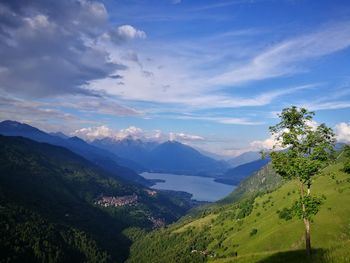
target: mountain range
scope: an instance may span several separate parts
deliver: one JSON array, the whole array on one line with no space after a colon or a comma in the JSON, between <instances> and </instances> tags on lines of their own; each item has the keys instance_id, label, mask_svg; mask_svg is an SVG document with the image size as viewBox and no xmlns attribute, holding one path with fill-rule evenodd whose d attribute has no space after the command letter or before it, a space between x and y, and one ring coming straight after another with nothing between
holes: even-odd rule
<instances>
[{"instance_id":1,"label":"mountain range","mask_svg":"<svg viewBox=\"0 0 350 263\"><path fill-rule=\"evenodd\" d=\"M259 152L251 151L247 151L249 152L245 152L235 157L228 160L227 161L228 164L233 168L243 164L249 163L255 161L259 159L261 159L261 155Z\"/></svg>"},{"instance_id":2,"label":"mountain range","mask_svg":"<svg viewBox=\"0 0 350 263\"><path fill-rule=\"evenodd\" d=\"M176 141L167 141L162 143L154 142L147 142L128 138L121 140L114 140L110 138L106 138L104 139L96 140L92 142L92 145L108 150L121 157L132 160L142 166L147 168L148 171L192 175L202 175L214 177L223 172L229 167L227 163L213 159L201 153L195 149L189 146Z\"/></svg>"},{"instance_id":3,"label":"mountain range","mask_svg":"<svg viewBox=\"0 0 350 263\"><path fill-rule=\"evenodd\" d=\"M139 165L129 160L123 159L108 151L99 148L89 144L83 140L77 137L56 136L57 134L52 135L27 124L21 123L14 121L7 120L0 123L0 134L7 136L22 136L39 142L43 142L58 146L62 146L83 157L113 174L118 174L118 177L121 177L126 180L145 185L152 185L149 181L145 179L134 171L142 168Z\"/></svg>"},{"instance_id":4,"label":"mountain range","mask_svg":"<svg viewBox=\"0 0 350 263\"><path fill-rule=\"evenodd\" d=\"M60 132L52 133L48 133L27 124L8 120L0 123L0 134L7 136L22 136L36 141L64 147L81 156L111 173L123 179L131 182L148 186L152 185L152 182L147 180L138 174L145 171L150 172L170 173L188 175L213 177L219 182L236 185L244 178L260 169L267 161L257 160L260 156L255 152L251 152L245 153L235 158L230 161L231 165L225 161L212 158L189 146L176 141L157 142L155 141L144 141L128 137L121 140L117 140L110 138L97 139L91 142L87 142L78 137L70 137ZM238 167L231 168L233 165Z\"/></svg>"}]
</instances>

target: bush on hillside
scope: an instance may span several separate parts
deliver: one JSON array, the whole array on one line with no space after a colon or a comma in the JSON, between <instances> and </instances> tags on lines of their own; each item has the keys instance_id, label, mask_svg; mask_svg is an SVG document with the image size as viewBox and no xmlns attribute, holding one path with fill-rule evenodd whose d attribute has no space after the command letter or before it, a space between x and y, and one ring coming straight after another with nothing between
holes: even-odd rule
<instances>
[{"instance_id":1,"label":"bush on hillside","mask_svg":"<svg viewBox=\"0 0 350 263\"><path fill-rule=\"evenodd\" d=\"M278 214L280 219L283 219L287 221L292 219L293 215L293 213L292 209L284 208L280 211L280 210L277 211L277 215Z\"/></svg>"},{"instance_id":2,"label":"bush on hillside","mask_svg":"<svg viewBox=\"0 0 350 263\"><path fill-rule=\"evenodd\" d=\"M350 160L344 163L343 171L346 173L350 174Z\"/></svg>"},{"instance_id":3,"label":"bush on hillside","mask_svg":"<svg viewBox=\"0 0 350 263\"><path fill-rule=\"evenodd\" d=\"M251 236L253 236L257 234L258 230L255 228L251 230L250 235Z\"/></svg>"}]
</instances>

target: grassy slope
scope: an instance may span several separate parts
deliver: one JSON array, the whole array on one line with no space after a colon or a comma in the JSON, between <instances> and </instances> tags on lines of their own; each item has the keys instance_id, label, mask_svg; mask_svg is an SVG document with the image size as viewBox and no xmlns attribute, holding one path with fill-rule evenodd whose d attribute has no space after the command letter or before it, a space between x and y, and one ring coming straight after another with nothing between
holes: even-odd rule
<instances>
[{"instance_id":1,"label":"grassy slope","mask_svg":"<svg viewBox=\"0 0 350 263\"><path fill-rule=\"evenodd\" d=\"M289 181L273 192L258 196L254 202L253 209L249 215L240 219L236 218L240 210L234 203L223 205L215 205L215 209L209 209L193 219L188 217L171 226L162 232L155 232L136 242L132 248L130 262L145 262L159 253L161 260L152 262L161 262L164 258L169 262L198 262L205 260L216 262L308 262L303 251L304 243L304 230L302 221L297 219L287 221L279 218L277 211L290 206L298 195L297 190L298 185L296 181ZM343 160L324 169L323 174L315 178L312 190L316 195L325 195L326 199L312 225L312 245L316 250L310 262L350 262L350 196L350 175L342 173ZM202 250L207 249L214 257L199 256L197 252L190 254L192 249ZM252 229L257 229L257 234L250 236ZM143 255L138 253L136 249L143 249ZM146 241L148 249L143 246ZM179 257L174 261L175 256Z\"/></svg>"}]
</instances>

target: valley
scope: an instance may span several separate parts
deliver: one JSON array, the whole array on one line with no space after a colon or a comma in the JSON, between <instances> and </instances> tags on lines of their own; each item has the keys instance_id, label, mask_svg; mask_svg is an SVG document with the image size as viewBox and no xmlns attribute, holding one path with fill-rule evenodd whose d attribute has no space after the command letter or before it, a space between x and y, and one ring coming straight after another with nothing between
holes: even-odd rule
<instances>
[{"instance_id":1,"label":"valley","mask_svg":"<svg viewBox=\"0 0 350 263\"><path fill-rule=\"evenodd\" d=\"M142 165L136 164L136 160L129 160L105 149L98 148L79 138L47 133L26 124L10 121L0 122L0 167L0 195L3 238L7 231L5 226L13 225L10 244L19 240L27 245L17 255L18 260L30 254L29 258L43 260L48 257L55 257L54 262L73 255L78 261L84 258L98 262L125 261L128 256L128 250L137 233L145 233L154 229L162 228L178 219L192 208L218 200L230 194L235 186L215 182L215 175L203 174L203 170L194 170L202 164L209 165L208 160L216 165L224 163L215 161L191 148L176 142L169 142L162 146L161 157L170 159L185 152L186 158L179 159L177 165L188 167L187 174L183 175L169 173L173 171L179 174L181 170L175 170L162 166L168 173L157 173L144 172L139 175L131 169L137 167L143 170ZM24 223L40 229L38 233L31 236L24 236ZM48 250L35 250L35 242L47 242ZM58 244L66 247L58 257L52 254ZM42 225L37 225L31 218L37 218L54 231L50 232ZM53 237L58 234L65 236L72 231L78 235L61 239ZM11 255L12 246L5 245L1 250ZM81 237L86 241L81 247L72 244L80 241ZM17 218L20 212L25 214L23 219ZM219 168L224 170L227 164ZM247 177L249 172L241 176ZM129 138L128 145L132 143Z\"/></svg>"},{"instance_id":2,"label":"valley","mask_svg":"<svg viewBox=\"0 0 350 263\"><path fill-rule=\"evenodd\" d=\"M303 233L292 229L300 229L301 222L291 216L289 208L298 195L295 189L296 181L285 180L274 171L270 158L244 163L228 169L223 173L202 176L198 173L174 174L170 168L166 174L147 171L139 173L115 163L116 170L95 159L109 155L125 164L137 163L135 159L129 160L105 149L96 148L87 142L74 138L80 147L65 143L70 140L68 136L57 139L31 126L12 122L1 122L0 132L9 136L0 136L1 185L0 190L0 214L3 226L1 231L7 232L7 226L13 226L10 244L19 240L26 244L13 262L31 254L30 258L43 260L48 257L55 257L54 262L73 256L78 261L85 258L93 262L165 262L245 262L297 262L346 262L349 256L346 244L350 243L350 234L347 224L350 211L343 205L350 201L350 180L342 168L349 159L339 144L337 160L314 178L315 192L323 197L322 210L314 219L313 228L315 232L313 236L314 252L311 259L302 257ZM178 143L168 142L166 148L170 147L170 152L162 151L162 158L179 155L184 148L187 153L186 163L194 156L198 168L201 158L198 152ZM47 243L49 250L36 250L34 241ZM5 245L1 249L9 255L13 254L11 245ZM256 153L236 158L238 163L245 158L256 158ZM56 251L56 246L63 246L60 256L54 256L51 251ZM25 232L38 227L39 232L26 236ZM26 222L30 225L30 229L23 228ZM337 223L331 226L330 217ZM78 247L75 242L83 242ZM59 234L64 238L55 238ZM136 145L143 144L137 140ZM133 143L129 138L128 145ZM44 223L37 225L36 221Z\"/></svg>"}]
</instances>

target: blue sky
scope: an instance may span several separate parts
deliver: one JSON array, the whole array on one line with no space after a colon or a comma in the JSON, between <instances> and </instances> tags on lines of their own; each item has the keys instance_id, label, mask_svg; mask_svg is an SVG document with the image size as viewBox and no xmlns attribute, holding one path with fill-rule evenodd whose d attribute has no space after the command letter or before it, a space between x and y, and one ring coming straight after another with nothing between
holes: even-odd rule
<instances>
[{"instance_id":1,"label":"blue sky","mask_svg":"<svg viewBox=\"0 0 350 263\"><path fill-rule=\"evenodd\" d=\"M324 122L335 129L339 140L350 142L350 1L265 0L201 1L109 0L99 1L77 0L47 1L39 0L30 2L15 0L1 2L0 8L3 19L0 19L1 55L4 59L0 63L0 118L27 122L49 131L62 131L89 139L106 136L121 138L131 135L137 138L164 140L172 138L209 151L228 156L232 156L247 150L256 150L271 144L267 127L277 122L276 113L292 105L302 106L315 111L317 123Z\"/></svg>"}]
</instances>

